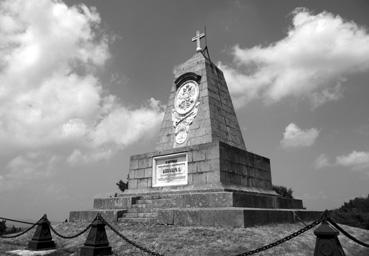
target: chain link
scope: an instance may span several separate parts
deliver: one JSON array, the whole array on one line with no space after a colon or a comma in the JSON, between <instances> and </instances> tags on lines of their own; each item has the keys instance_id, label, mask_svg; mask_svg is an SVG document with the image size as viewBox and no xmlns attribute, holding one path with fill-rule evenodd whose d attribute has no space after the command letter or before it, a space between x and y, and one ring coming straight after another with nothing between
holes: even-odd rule
<instances>
[{"instance_id":1,"label":"chain link","mask_svg":"<svg viewBox=\"0 0 369 256\"><path fill-rule=\"evenodd\" d=\"M12 219L4 217L0 217L0 219L2 219L8 221L19 223L33 225L36 223L30 222L24 221ZM35 222L37 223L39 222Z\"/></svg>"},{"instance_id":2,"label":"chain link","mask_svg":"<svg viewBox=\"0 0 369 256\"><path fill-rule=\"evenodd\" d=\"M272 248L288 241L304 233L319 224L324 220L328 221L331 224L338 230L347 237L353 241L365 247L369 247L369 244L361 241L351 235L346 231L342 228L329 217L329 211L326 210L318 219L314 221L310 224L291 234L281 239L269 244L250 251L235 255L236 256L244 256L253 255ZM162 254L152 251L132 241L126 237L117 230L109 223L105 219L101 217L103 222L115 233L127 242L142 251L155 256L163 256ZM0 218L1 219L32 225L31 227L20 233L10 236L6 236L0 235L0 238L6 239L18 237L28 232L38 225L42 218L35 223L28 222L22 221L1 217ZM92 224L91 222L85 229L74 235L70 236L63 235L56 231L49 221L47 220L49 226L52 232L58 236L65 239L72 239L77 237L88 231L91 228ZM302 222L302 221L296 213L293 215Z\"/></svg>"},{"instance_id":3,"label":"chain link","mask_svg":"<svg viewBox=\"0 0 369 256\"><path fill-rule=\"evenodd\" d=\"M369 249L369 244L366 243L361 241L354 237L346 231L336 223L329 217L328 217L327 221L331 224L344 235L351 240L361 245L361 246L368 247Z\"/></svg>"},{"instance_id":4,"label":"chain link","mask_svg":"<svg viewBox=\"0 0 369 256\"><path fill-rule=\"evenodd\" d=\"M41 219L39 221L35 223L30 227L24 231L20 233L14 234L16 235L12 235L6 236L0 235L0 239L1 238L5 239L16 238L25 234L31 230L36 226L40 224L39 223Z\"/></svg>"},{"instance_id":5,"label":"chain link","mask_svg":"<svg viewBox=\"0 0 369 256\"><path fill-rule=\"evenodd\" d=\"M52 232L56 235L64 239L72 239L77 237L88 231L92 225L93 224L90 224L84 229L78 233L74 235L70 236L63 235L56 231L49 222L49 226Z\"/></svg>"},{"instance_id":6,"label":"chain link","mask_svg":"<svg viewBox=\"0 0 369 256\"><path fill-rule=\"evenodd\" d=\"M138 244L133 241L132 241L126 237L117 230L102 217L101 217L104 223L115 233L123 239L128 243L137 248L149 254L150 255L158 256L162 256L164 255L150 250L149 249L142 246Z\"/></svg>"},{"instance_id":7,"label":"chain link","mask_svg":"<svg viewBox=\"0 0 369 256\"><path fill-rule=\"evenodd\" d=\"M269 249L279 245L288 241L294 238L311 229L320 223L321 223L322 219L322 215L321 217L310 224L295 232L281 239L269 244L253 250L243 253L235 255L236 256L244 256L253 255L258 253Z\"/></svg>"}]
</instances>

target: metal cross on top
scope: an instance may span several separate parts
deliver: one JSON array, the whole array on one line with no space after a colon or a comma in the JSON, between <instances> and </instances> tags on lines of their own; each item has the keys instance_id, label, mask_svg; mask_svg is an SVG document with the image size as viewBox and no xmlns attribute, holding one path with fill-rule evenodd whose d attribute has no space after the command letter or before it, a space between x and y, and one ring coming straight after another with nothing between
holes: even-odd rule
<instances>
[{"instance_id":1,"label":"metal cross on top","mask_svg":"<svg viewBox=\"0 0 369 256\"><path fill-rule=\"evenodd\" d=\"M196 40L197 48L196 46L196 51L198 52L202 50L200 43L201 38L205 37L205 33L200 33L200 32L198 29L196 32L196 37L195 35L192 39L192 42L195 42Z\"/></svg>"}]
</instances>

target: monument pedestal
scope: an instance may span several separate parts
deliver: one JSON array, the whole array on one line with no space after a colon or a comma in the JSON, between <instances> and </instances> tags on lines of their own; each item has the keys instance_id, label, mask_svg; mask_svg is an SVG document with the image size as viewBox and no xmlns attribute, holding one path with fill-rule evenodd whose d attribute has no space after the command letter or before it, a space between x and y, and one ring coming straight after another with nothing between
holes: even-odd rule
<instances>
[{"instance_id":1,"label":"monument pedestal","mask_svg":"<svg viewBox=\"0 0 369 256\"><path fill-rule=\"evenodd\" d=\"M188 225L214 225L240 227L284 221L292 221L296 211L301 219L315 218L320 212L303 211L302 200L284 198L276 194L273 190L270 163L270 159L247 151L223 73L201 49L194 56L174 69L175 80L172 86L159 134L158 143L154 152L131 156L130 161L127 191L115 198L94 199L94 211L71 212L70 221L82 220L87 216L91 216L100 210L120 221L138 221L159 222L165 224Z\"/></svg>"},{"instance_id":2,"label":"monument pedestal","mask_svg":"<svg viewBox=\"0 0 369 256\"><path fill-rule=\"evenodd\" d=\"M94 199L94 210L88 211L71 212L70 221L82 221L93 218L98 211L103 211L110 220L119 221L159 223L163 224L188 226L188 225L241 227L280 222L295 222L295 214L304 220L310 220L319 216L321 212L304 210L302 200L281 197L272 190L270 167L269 159L226 144L222 142L209 143L142 154L131 156L128 184L128 190L116 197ZM162 181L153 181L158 171L168 171L156 176ZM172 172L171 168L178 168L183 166L183 170ZM159 187L154 188L152 184L161 182ZM187 184L181 184L185 174ZM185 160L186 164L182 164L180 160L175 163L176 159ZM172 185L173 181L180 185ZM165 186L166 182L171 186ZM160 162L164 159L164 163Z\"/></svg>"},{"instance_id":3,"label":"monument pedestal","mask_svg":"<svg viewBox=\"0 0 369 256\"><path fill-rule=\"evenodd\" d=\"M180 191L209 190L231 190L249 192L253 192L276 195L272 189L270 167L270 161L266 158L226 144L222 142L214 142L159 151L131 156L128 183L128 189L125 193L130 194Z\"/></svg>"}]
</instances>

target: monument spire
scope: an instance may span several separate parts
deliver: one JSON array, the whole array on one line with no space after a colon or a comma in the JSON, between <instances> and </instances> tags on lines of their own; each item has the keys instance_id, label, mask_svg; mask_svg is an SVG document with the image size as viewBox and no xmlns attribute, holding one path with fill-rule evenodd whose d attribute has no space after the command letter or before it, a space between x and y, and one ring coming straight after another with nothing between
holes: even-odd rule
<instances>
[{"instance_id":1,"label":"monument spire","mask_svg":"<svg viewBox=\"0 0 369 256\"><path fill-rule=\"evenodd\" d=\"M202 51L201 44L200 39L201 41L201 38L205 37L205 33L200 33L199 29L198 31L197 29L196 34L192 39L192 42L195 42L196 40L196 51L198 52Z\"/></svg>"}]
</instances>

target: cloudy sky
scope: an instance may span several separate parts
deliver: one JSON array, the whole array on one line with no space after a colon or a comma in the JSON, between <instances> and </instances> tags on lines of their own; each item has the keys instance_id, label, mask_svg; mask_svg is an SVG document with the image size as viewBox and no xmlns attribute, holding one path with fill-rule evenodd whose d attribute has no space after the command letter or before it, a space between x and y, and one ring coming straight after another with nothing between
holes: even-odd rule
<instances>
[{"instance_id":1,"label":"cloudy sky","mask_svg":"<svg viewBox=\"0 0 369 256\"><path fill-rule=\"evenodd\" d=\"M190 40L197 30L207 26L208 44L212 60L224 70L248 150L271 158L273 183L293 188L295 197L303 199L305 207L317 210L337 207L349 199L369 194L369 72L369 4L367 0L345 1L206 1L138 1L2 0L0 7L0 216L23 218L37 218L46 212L52 220L66 219L70 210L91 209L93 197L117 192L116 182L120 179L126 180L130 155L153 151L163 113L173 79L173 68L193 55L196 47Z\"/></svg>"}]
</instances>

